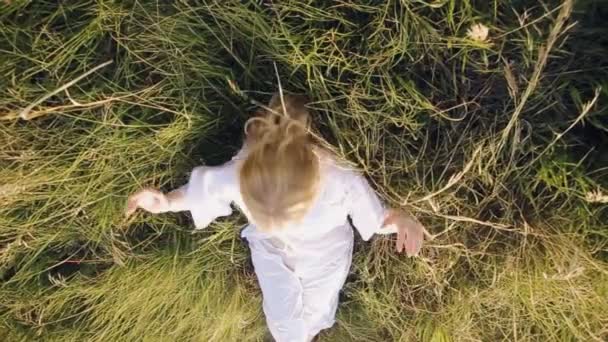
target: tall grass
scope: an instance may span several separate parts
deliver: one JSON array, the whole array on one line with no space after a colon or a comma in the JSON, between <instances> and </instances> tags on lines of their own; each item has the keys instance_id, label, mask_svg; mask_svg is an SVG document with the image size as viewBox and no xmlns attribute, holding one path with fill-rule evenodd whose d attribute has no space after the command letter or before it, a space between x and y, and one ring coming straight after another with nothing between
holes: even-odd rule
<instances>
[{"instance_id":1,"label":"tall grass","mask_svg":"<svg viewBox=\"0 0 608 342\"><path fill-rule=\"evenodd\" d=\"M433 234L419 259L408 259L393 253L391 237L376 238L371 244L357 243L353 271L345 288L337 326L321 334L322 341L608 340L608 236L606 204L607 188L607 31L602 19L608 9L601 1L370 1L241 1L12 1L0 4L0 338L9 341L260 341L269 338L264 325L260 294L239 229L245 221L239 216L216 223L205 232L192 234L190 220L183 214L123 216L125 196L144 185L169 189L183 183L193 165L223 163L239 148L243 122L254 108L250 100L266 102L277 86L275 63L285 90L306 93L313 99L318 129L343 157L358 164L387 202L415 212ZM486 39L467 36L467 30L480 22L490 29Z\"/></svg>"}]
</instances>

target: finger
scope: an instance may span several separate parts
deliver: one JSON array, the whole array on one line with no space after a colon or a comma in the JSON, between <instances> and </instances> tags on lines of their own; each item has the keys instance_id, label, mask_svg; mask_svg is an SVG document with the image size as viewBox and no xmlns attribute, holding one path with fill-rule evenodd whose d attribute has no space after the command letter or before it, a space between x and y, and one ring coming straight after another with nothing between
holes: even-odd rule
<instances>
[{"instance_id":1,"label":"finger","mask_svg":"<svg viewBox=\"0 0 608 342\"><path fill-rule=\"evenodd\" d=\"M406 248L406 252L408 256L414 256L418 255L422 245L423 236L419 229L416 231L411 233L408 237L405 248Z\"/></svg>"},{"instance_id":2,"label":"finger","mask_svg":"<svg viewBox=\"0 0 608 342\"><path fill-rule=\"evenodd\" d=\"M408 239L407 239L405 248L407 256L411 257L412 256L416 254L417 244L416 240L412 238Z\"/></svg>"},{"instance_id":3,"label":"finger","mask_svg":"<svg viewBox=\"0 0 608 342\"><path fill-rule=\"evenodd\" d=\"M406 233L404 229L400 228L399 228L397 236L396 247L398 253L400 253L404 250L403 249L406 239Z\"/></svg>"},{"instance_id":4,"label":"finger","mask_svg":"<svg viewBox=\"0 0 608 342\"><path fill-rule=\"evenodd\" d=\"M127 204L125 212L126 217L128 217L130 216L136 211L137 207L137 202L135 198L131 197L130 197L127 202Z\"/></svg>"}]
</instances>

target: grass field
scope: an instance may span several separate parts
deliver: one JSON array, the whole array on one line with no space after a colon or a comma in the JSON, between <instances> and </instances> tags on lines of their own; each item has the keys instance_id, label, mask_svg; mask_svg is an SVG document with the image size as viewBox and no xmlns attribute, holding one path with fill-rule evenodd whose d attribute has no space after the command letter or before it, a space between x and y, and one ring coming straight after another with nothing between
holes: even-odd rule
<instances>
[{"instance_id":1,"label":"grass field","mask_svg":"<svg viewBox=\"0 0 608 342\"><path fill-rule=\"evenodd\" d=\"M380 237L367 244L357 240L354 266L344 291L336 327L321 334L319 341L608 341L608 24L607 1L495 0L303 1L2 0L0 8L0 341L268 341L262 313L260 292L239 229L245 221L240 215L225 219L194 235L188 214L145 215L124 219L125 196L143 186L173 187L184 183L192 166L225 162L240 146L242 125L254 109L253 100L265 103L278 88L277 73L285 90L311 96L318 128L339 154L359 165L388 203L413 211L434 235L417 259L394 254L391 237Z\"/></svg>"}]
</instances>

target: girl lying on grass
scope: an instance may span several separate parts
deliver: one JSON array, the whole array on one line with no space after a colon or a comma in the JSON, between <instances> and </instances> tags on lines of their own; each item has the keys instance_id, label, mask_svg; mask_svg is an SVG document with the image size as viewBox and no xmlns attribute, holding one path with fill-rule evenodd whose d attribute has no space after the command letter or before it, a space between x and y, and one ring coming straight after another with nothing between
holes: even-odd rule
<instances>
[{"instance_id":1,"label":"girl lying on grass","mask_svg":"<svg viewBox=\"0 0 608 342\"><path fill-rule=\"evenodd\" d=\"M244 147L232 160L219 167L197 167L192 171L188 184L167 194L151 189L144 189L128 198L127 216L140 208L152 213L190 211L197 230L206 228L214 219L232 214L231 203L235 204L251 222L241 233L249 242L254 267L263 295L263 307L270 333L278 341L310 341L322 330L334 325L339 294L350 268L353 250L353 232L348 221L349 216L363 239L368 240L375 234L397 234L396 249L400 253L404 248L408 256L417 255L422 245L424 228L415 218L400 210L384 208L376 194L362 175L341 164L339 160L317 144L309 132L310 120L303 98L294 96L274 97L266 110L247 122Z\"/></svg>"}]
</instances>

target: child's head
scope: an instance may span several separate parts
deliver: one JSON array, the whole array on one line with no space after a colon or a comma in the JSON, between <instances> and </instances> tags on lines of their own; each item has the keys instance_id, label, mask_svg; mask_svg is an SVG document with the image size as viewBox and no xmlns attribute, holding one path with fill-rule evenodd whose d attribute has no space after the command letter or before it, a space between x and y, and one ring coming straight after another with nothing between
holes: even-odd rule
<instances>
[{"instance_id":1,"label":"child's head","mask_svg":"<svg viewBox=\"0 0 608 342\"><path fill-rule=\"evenodd\" d=\"M310 208L317 194L320 175L319 168L319 161L313 150L313 142L309 133L310 119L306 106L306 98L286 94L282 100L276 94L268 105L269 109L248 121L245 128L248 153L240 168L239 178L241 193L245 204L255 224L262 230L271 230L280 228L300 220Z\"/></svg>"}]
</instances>

